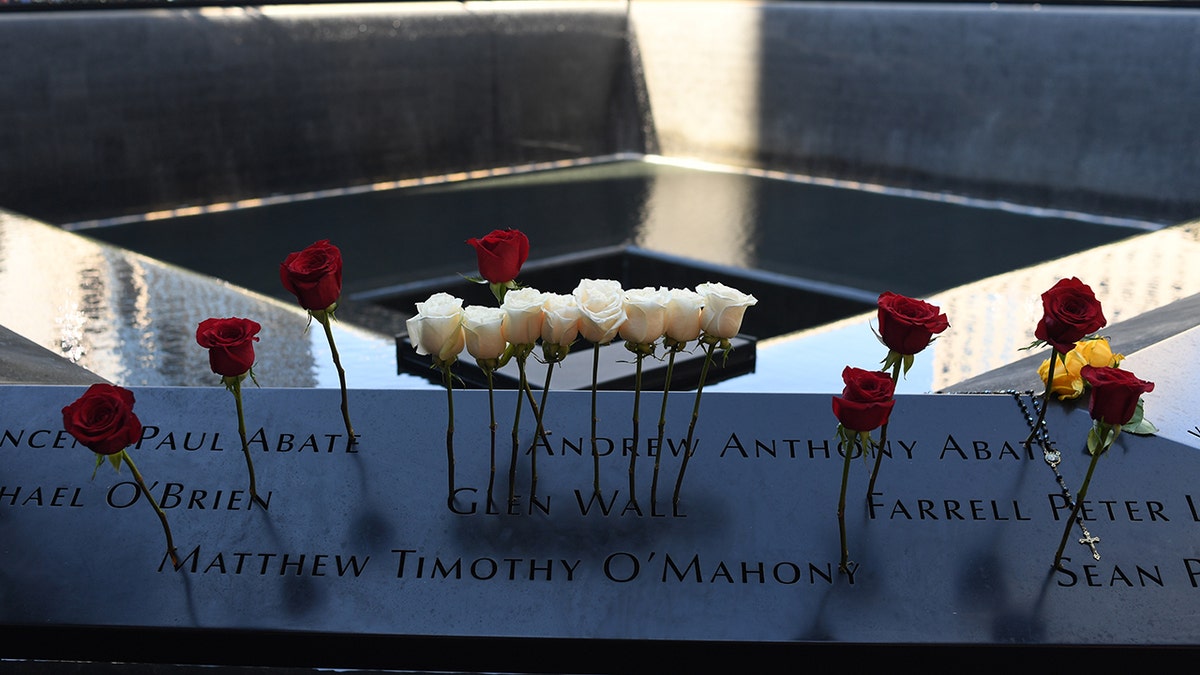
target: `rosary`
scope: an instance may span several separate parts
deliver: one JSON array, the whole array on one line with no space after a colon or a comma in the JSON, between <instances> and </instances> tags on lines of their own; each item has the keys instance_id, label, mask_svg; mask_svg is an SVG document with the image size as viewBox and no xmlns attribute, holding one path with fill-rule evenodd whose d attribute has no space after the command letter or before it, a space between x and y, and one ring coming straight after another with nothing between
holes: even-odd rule
<instances>
[{"instance_id":1,"label":"rosary","mask_svg":"<svg viewBox=\"0 0 1200 675\"><path fill-rule=\"evenodd\" d=\"M1061 452L1051 447L1049 436L1048 427L1041 413L1042 402L1031 391L1019 392L1015 390L1008 390L1000 393L1008 393L1014 397L1028 425L1032 429L1038 417L1042 418L1040 425L1034 430L1034 438L1043 450L1044 460L1054 473L1068 506L1074 511L1075 503L1065 480L1058 469L1061 458ZM1101 560L1096 545L1101 539L1089 532L1081 515L1077 515L1076 520L1083 535L1078 541L1091 549L1092 557L1096 560ZM1026 405L1023 396L1029 396L1032 404L1032 412Z\"/></svg>"},{"instance_id":2,"label":"rosary","mask_svg":"<svg viewBox=\"0 0 1200 675\"><path fill-rule=\"evenodd\" d=\"M1052 447L1049 435L1048 426L1042 411L1043 404L1039 396L1028 390L1022 392L1012 389L1007 390L971 392L981 394L992 394L1001 393L1013 396L1027 424L1033 432L1033 437L1042 449L1045 463L1050 467L1065 499L1068 507L1075 513L1075 502L1063 476L1058 470L1058 466L1062 459L1061 452ZM1076 521L1083 535L1077 542L1090 548L1094 560L1100 560L1101 556L1095 545L1102 540L1090 532L1084 522L1082 515L1076 515ZM1026 405L1024 397L1029 397L1032 409ZM1200 436L1200 427L1197 427L1195 435ZM1039 416L1042 420L1034 428Z\"/></svg>"}]
</instances>

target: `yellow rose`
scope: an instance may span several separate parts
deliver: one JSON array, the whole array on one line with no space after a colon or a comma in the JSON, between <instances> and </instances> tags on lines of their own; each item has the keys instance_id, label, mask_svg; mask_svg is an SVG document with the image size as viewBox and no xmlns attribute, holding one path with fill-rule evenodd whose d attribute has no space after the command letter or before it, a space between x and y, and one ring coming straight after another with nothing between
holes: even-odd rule
<instances>
[{"instance_id":1,"label":"yellow rose","mask_svg":"<svg viewBox=\"0 0 1200 675\"><path fill-rule=\"evenodd\" d=\"M1082 361L1076 371L1084 365L1090 365L1094 367L1116 367L1125 357L1121 354L1113 354L1107 338L1097 338L1099 339L1086 340L1078 342L1072 352L1078 354Z\"/></svg>"},{"instance_id":2,"label":"yellow rose","mask_svg":"<svg viewBox=\"0 0 1200 675\"><path fill-rule=\"evenodd\" d=\"M1089 365L1096 367L1116 367L1125 356L1113 353L1106 337L1079 341L1073 350L1065 355L1065 365L1061 362L1056 364L1053 384L1050 390L1062 400L1078 398L1083 392L1086 385L1080 373L1082 366ZM1050 362L1047 358L1039 367L1038 373L1044 385L1046 382Z\"/></svg>"},{"instance_id":3,"label":"yellow rose","mask_svg":"<svg viewBox=\"0 0 1200 675\"><path fill-rule=\"evenodd\" d=\"M1059 362L1055 368L1054 381L1051 387L1051 392L1058 396L1060 400L1065 400L1078 398L1083 393L1084 383L1082 379L1077 373L1073 374ZM1038 375L1044 384L1049 373L1050 359L1045 359L1038 369ZM1071 358L1069 352L1067 360ZM1051 358L1058 358L1057 354Z\"/></svg>"}]
</instances>

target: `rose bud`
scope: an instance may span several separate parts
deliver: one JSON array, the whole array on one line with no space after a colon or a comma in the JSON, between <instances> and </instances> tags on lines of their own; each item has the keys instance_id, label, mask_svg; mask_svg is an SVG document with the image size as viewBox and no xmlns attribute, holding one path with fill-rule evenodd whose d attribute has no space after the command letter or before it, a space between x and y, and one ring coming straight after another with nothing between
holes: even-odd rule
<instances>
[{"instance_id":1,"label":"rose bud","mask_svg":"<svg viewBox=\"0 0 1200 675\"><path fill-rule=\"evenodd\" d=\"M511 291L506 294L501 307L505 311L504 330L509 342L515 345L531 346L536 343L541 336L544 319L544 306L547 294L529 287Z\"/></svg>"},{"instance_id":2,"label":"rose bud","mask_svg":"<svg viewBox=\"0 0 1200 675\"><path fill-rule=\"evenodd\" d=\"M665 288L646 288L626 290L624 294L624 306L627 319L619 330L620 337L631 345L652 345L662 337L665 331L667 295Z\"/></svg>"},{"instance_id":3,"label":"rose bud","mask_svg":"<svg viewBox=\"0 0 1200 675\"><path fill-rule=\"evenodd\" d=\"M624 302L624 293L619 282L614 280L582 279L572 293L581 312L579 330L584 339L594 344L602 345L611 342L618 334L627 317Z\"/></svg>"},{"instance_id":4,"label":"rose bud","mask_svg":"<svg viewBox=\"0 0 1200 675\"><path fill-rule=\"evenodd\" d=\"M213 372L224 377L237 377L250 371L255 362L254 343L259 340L257 333L262 329L259 323L249 319L231 317L229 318L210 318L201 322L197 328L196 340L199 345L209 350L210 366Z\"/></svg>"},{"instance_id":5,"label":"rose bud","mask_svg":"<svg viewBox=\"0 0 1200 675\"><path fill-rule=\"evenodd\" d=\"M1075 277L1061 280L1041 295L1044 313L1035 330L1035 337L1050 344L1059 353L1066 353L1072 350L1077 342L1106 325L1100 302L1096 298L1091 288Z\"/></svg>"},{"instance_id":6,"label":"rose bud","mask_svg":"<svg viewBox=\"0 0 1200 675\"><path fill-rule=\"evenodd\" d=\"M417 353L423 355L431 355L437 364L449 364L454 362L465 347L465 336L463 328L464 312L461 299L444 292L432 294L425 302L416 303L417 314L406 321L409 338Z\"/></svg>"},{"instance_id":7,"label":"rose bud","mask_svg":"<svg viewBox=\"0 0 1200 675\"><path fill-rule=\"evenodd\" d=\"M497 363L508 345L503 328L504 311L500 308L471 305L464 308L463 327L465 334L465 343L467 351L480 363L488 362Z\"/></svg>"},{"instance_id":8,"label":"rose bud","mask_svg":"<svg viewBox=\"0 0 1200 675\"><path fill-rule=\"evenodd\" d=\"M525 234L515 228L505 230L494 230L481 239L471 238L465 242L475 248L477 254L478 268L481 276L492 284L505 284L516 279L529 254L529 241Z\"/></svg>"},{"instance_id":9,"label":"rose bud","mask_svg":"<svg viewBox=\"0 0 1200 675\"><path fill-rule=\"evenodd\" d=\"M312 311L331 311L340 297L342 288L342 257L339 249L327 240L321 240L298 252L290 253L280 265L280 277L284 288L295 295L302 308Z\"/></svg>"},{"instance_id":10,"label":"rose bud","mask_svg":"<svg viewBox=\"0 0 1200 675\"><path fill-rule=\"evenodd\" d=\"M1089 412L1092 419L1111 425L1124 425L1132 419L1136 411L1138 402L1142 394L1153 391L1154 383L1139 379L1131 372L1113 367L1096 367L1088 365L1082 367L1080 373L1083 378L1093 389L1089 403Z\"/></svg>"},{"instance_id":11,"label":"rose bud","mask_svg":"<svg viewBox=\"0 0 1200 675\"><path fill-rule=\"evenodd\" d=\"M891 411L894 405L894 395L895 381L885 372L868 371L847 366L842 375L845 386L841 397L833 397L832 401L833 411L842 426L856 432L869 432L887 423Z\"/></svg>"},{"instance_id":12,"label":"rose bud","mask_svg":"<svg viewBox=\"0 0 1200 675\"><path fill-rule=\"evenodd\" d=\"M689 289L668 289L667 294L666 315L664 335L666 342L681 346L698 338L701 332L701 316L704 304L704 298L698 293Z\"/></svg>"},{"instance_id":13,"label":"rose bud","mask_svg":"<svg viewBox=\"0 0 1200 675\"><path fill-rule=\"evenodd\" d=\"M934 335L942 332L949 327L947 316L936 306L924 301L885 291L878 298L878 318L880 338L890 350L902 355L913 355L925 349L930 343Z\"/></svg>"},{"instance_id":14,"label":"rose bud","mask_svg":"<svg viewBox=\"0 0 1200 675\"><path fill-rule=\"evenodd\" d=\"M707 337L726 340L735 337L740 330L744 315L747 308L757 303L756 298L718 282L709 282L698 285L695 290L705 299L701 317L702 330Z\"/></svg>"},{"instance_id":15,"label":"rose bud","mask_svg":"<svg viewBox=\"0 0 1200 675\"><path fill-rule=\"evenodd\" d=\"M62 409L64 429L83 445L96 453L103 455L114 455L141 439L142 425L133 411L135 400L133 393L126 389L106 383L98 383L90 386L80 398Z\"/></svg>"},{"instance_id":16,"label":"rose bud","mask_svg":"<svg viewBox=\"0 0 1200 675\"><path fill-rule=\"evenodd\" d=\"M542 325L541 338L544 343L565 346L571 344L578 336L581 313L574 297L566 294L547 294L543 306L544 321Z\"/></svg>"}]
</instances>

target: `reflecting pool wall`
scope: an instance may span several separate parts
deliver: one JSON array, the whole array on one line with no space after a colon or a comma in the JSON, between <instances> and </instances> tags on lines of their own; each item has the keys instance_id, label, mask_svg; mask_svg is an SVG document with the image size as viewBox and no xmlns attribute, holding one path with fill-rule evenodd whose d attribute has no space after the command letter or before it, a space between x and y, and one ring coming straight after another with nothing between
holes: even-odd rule
<instances>
[{"instance_id":1,"label":"reflecting pool wall","mask_svg":"<svg viewBox=\"0 0 1200 675\"><path fill-rule=\"evenodd\" d=\"M643 150L647 147L644 99L635 89L625 2L617 0L579 2L424 2L319 4L13 12L0 14L0 41L7 53L0 77L0 206L57 223L171 208L554 160Z\"/></svg>"},{"instance_id":2,"label":"reflecting pool wall","mask_svg":"<svg viewBox=\"0 0 1200 675\"><path fill-rule=\"evenodd\" d=\"M630 153L705 161L1091 213L1177 222L1200 215L1200 137L1188 121L1200 118L1200 9L1184 7L1057 7L1033 5L636 0L543 1L535 2L433 2L0 13L0 42L9 49L0 90L0 206L58 223L557 160Z\"/></svg>"},{"instance_id":3,"label":"reflecting pool wall","mask_svg":"<svg viewBox=\"0 0 1200 675\"><path fill-rule=\"evenodd\" d=\"M1193 7L1066 6L974 3L734 2L633 0L630 13L661 154L859 182L1103 214L1180 222L1200 215L1200 136L1191 120L1200 119L1200 10Z\"/></svg>"}]
</instances>

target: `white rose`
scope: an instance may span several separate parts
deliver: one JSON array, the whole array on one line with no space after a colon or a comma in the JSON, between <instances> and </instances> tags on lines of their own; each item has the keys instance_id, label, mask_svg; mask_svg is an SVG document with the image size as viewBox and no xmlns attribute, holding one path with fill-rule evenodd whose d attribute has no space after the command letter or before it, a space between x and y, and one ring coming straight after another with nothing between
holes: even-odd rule
<instances>
[{"instance_id":1,"label":"white rose","mask_svg":"<svg viewBox=\"0 0 1200 675\"><path fill-rule=\"evenodd\" d=\"M627 318L619 331L620 336L627 342L635 344L653 344L663 336L665 330L667 293L665 288L648 288L628 289L624 295L624 305Z\"/></svg>"},{"instance_id":2,"label":"white rose","mask_svg":"<svg viewBox=\"0 0 1200 675\"><path fill-rule=\"evenodd\" d=\"M704 304L704 298L698 293L689 289L673 289L667 291L665 330L665 337L681 344L695 340L699 337L701 330L701 315Z\"/></svg>"},{"instance_id":3,"label":"white rose","mask_svg":"<svg viewBox=\"0 0 1200 675\"><path fill-rule=\"evenodd\" d=\"M531 345L537 342L541 334L544 319L543 308L546 294L533 288L526 287L507 291L501 308L505 313L503 328L509 342L515 345Z\"/></svg>"},{"instance_id":4,"label":"white rose","mask_svg":"<svg viewBox=\"0 0 1200 675\"><path fill-rule=\"evenodd\" d=\"M463 323L467 351L477 360L499 359L508 345L503 328L504 310L494 307L473 305L465 308Z\"/></svg>"},{"instance_id":5,"label":"white rose","mask_svg":"<svg viewBox=\"0 0 1200 675\"><path fill-rule=\"evenodd\" d=\"M626 319L624 304L624 294L619 282L612 280L583 279L573 291L573 295L579 307L581 318L579 326L580 333L587 341L597 344L607 344L615 338Z\"/></svg>"},{"instance_id":6,"label":"white rose","mask_svg":"<svg viewBox=\"0 0 1200 675\"><path fill-rule=\"evenodd\" d=\"M758 302L756 298L718 282L709 282L698 285L695 290L704 298L704 307L701 314L701 327L706 336L723 339L734 338L740 330L745 310Z\"/></svg>"},{"instance_id":7,"label":"white rose","mask_svg":"<svg viewBox=\"0 0 1200 675\"><path fill-rule=\"evenodd\" d=\"M465 340L462 324L464 312L461 299L441 291L431 296L424 302L416 302L417 314L406 321L410 341L420 355L432 355L438 363L452 363L464 348Z\"/></svg>"},{"instance_id":8,"label":"white rose","mask_svg":"<svg viewBox=\"0 0 1200 675\"><path fill-rule=\"evenodd\" d=\"M543 307L544 320L541 336L543 343L555 345L568 345L578 336L581 313L575 298L571 295L559 294L547 294Z\"/></svg>"}]
</instances>

